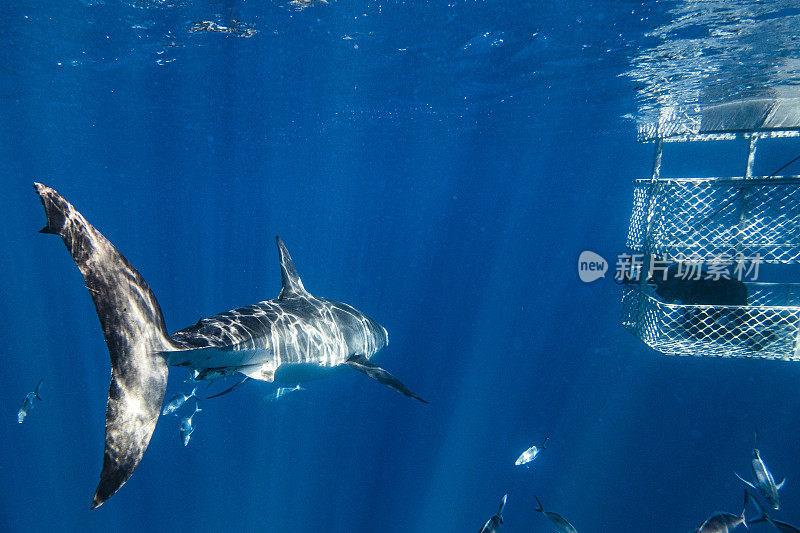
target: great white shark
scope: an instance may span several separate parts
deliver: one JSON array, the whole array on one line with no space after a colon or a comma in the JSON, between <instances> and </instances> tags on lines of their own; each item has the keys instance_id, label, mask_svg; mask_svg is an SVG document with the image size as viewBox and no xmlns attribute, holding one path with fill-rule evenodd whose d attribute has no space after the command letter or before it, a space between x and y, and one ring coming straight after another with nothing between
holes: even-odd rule
<instances>
[{"instance_id":1,"label":"great white shark","mask_svg":"<svg viewBox=\"0 0 800 533\"><path fill-rule=\"evenodd\" d=\"M170 335L167 331L160 307L153 293L142 277L126 258L69 203L52 188L35 182L35 188L44 207L47 222L41 233L59 234L82 274L97 311L111 360L111 378L107 402L104 457L100 479L91 504L92 509L99 507L127 481L141 460L155 428L167 385L169 365L194 369L195 379L213 379L238 372L252 379L273 382L277 373L291 373L294 380L310 377L308 370L349 366L406 395L426 403L387 371L371 362L370 358L389 343L386 329L350 305L311 295L304 287L284 243L276 236L283 285L278 297L202 319L193 325Z\"/></svg>"}]
</instances>

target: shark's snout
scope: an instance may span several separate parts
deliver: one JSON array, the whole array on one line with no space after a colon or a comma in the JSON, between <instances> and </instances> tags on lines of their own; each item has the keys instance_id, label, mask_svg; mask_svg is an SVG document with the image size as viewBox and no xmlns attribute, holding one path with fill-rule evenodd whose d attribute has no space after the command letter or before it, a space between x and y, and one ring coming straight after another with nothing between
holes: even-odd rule
<instances>
[{"instance_id":1,"label":"shark's snout","mask_svg":"<svg viewBox=\"0 0 800 533\"><path fill-rule=\"evenodd\" d=\"M388 345L388 333L386 329L372 319L368 319L369 328L372 335L374 339L376 346L376 351L380 350Z\"/></svg>"}]
</instances>

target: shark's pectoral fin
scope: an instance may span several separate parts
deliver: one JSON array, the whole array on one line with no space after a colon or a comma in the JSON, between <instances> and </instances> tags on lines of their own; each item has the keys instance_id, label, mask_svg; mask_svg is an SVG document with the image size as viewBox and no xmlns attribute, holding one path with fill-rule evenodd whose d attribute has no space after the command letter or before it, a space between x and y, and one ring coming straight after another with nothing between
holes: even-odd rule
<instances>
[{"instance_id":1,"label":"shark's pectoral fin","mask_svg":"<svg viewBox=\"0 0 800 533\"><path fill-rule=\"evenodd\" d=\"M362 354L356 354L350 357L344 362L349 366L361 372L383 384L407 396L418 400L427 404L428 402L415 394L399 380L393 376L386 370L368 361L366 357Z\"/></svg>"},{"instance_id":2,"label":"shark's pectoral fin","mask_svg":"<svg viewBox=\"0 0 800 533\"><path fill-rule=\"evenodd\" d=\"M99 482L90 508L97 508L120 488L129 478L139 463L148 445L157 422L167 385L168 368L164 359L141 350L130 350L141 353L129 355L131 363L127 366L112 365L112 375L107 403L104 460Z\"/></svg>"},{"instance_id":3,"label":"shark's pectoral fin","mask_svg":"<svg viewBox=\"0 0 800 533\"><path fill-rule=\"evenodd\" d=\"M786 479L785 477L776 487L776 489L780 490L785 485Z\"/></svg>"}]
</instances>

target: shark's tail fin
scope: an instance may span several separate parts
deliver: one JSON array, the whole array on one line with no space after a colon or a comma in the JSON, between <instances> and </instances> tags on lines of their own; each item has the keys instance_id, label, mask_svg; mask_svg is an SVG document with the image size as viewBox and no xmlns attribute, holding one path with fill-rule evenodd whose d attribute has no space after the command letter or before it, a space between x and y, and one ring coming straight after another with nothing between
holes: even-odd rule
<instances>
[{"instance_id":1,"label":"shark's tail fin","mask_svg":"<svg viewBox=\"0 0 800 533\"><path fill-rule=\"evenodd\" d=\"M60 235L83 276L96 308L110 356L112 370L107 404L104 460L99 482L91 507L97 508L126 482L139 463L148 445L156 424L166 388L168 373L166 361L160 352L173 348L167 334L161 311L154 295L142 277L102 234L95 229L78 211L55 191L37 182L35 188L45 209L47 224L40 232Z\"/></svg>"}]
</instances>

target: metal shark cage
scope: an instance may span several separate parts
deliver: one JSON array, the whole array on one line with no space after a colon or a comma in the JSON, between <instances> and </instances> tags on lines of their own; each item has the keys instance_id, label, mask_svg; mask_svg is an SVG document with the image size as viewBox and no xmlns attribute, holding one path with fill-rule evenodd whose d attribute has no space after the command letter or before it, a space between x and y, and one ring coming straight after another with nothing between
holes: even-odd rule
<instances>
[{"instance_id":1,"label":"metal shark cage","mask_svg":"<svg viewBox=\"0 0 800 533\"><path fill-rule=\"evenodd\" d=\"M800 137L800 101L767 99L730 103L703 111L702 118L689 128L671 123L640 132L640 140L653 143L655 149L652 175L648 178L635 181L633 207L626 244L640 260L641 273L653 272L653 264L666 258L682 258L712 264L726 257L735 269L743 265L742 258L757 258L765 263L800 264L800 175L755 175L754 169L759 142L768 139ZM643 274L623 284L623 325L647 345L664 354L681 355L800 360L800 283L764 283L742 279L747 299L740 305L722 305L670 300L660 296L655 285ZM750 144L746 160L740 165L744 175L733 177L710 177L666 178L661 176L663 151L665 143L724 143L736 140Z\"/></svg>"}]
</instances>

